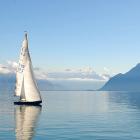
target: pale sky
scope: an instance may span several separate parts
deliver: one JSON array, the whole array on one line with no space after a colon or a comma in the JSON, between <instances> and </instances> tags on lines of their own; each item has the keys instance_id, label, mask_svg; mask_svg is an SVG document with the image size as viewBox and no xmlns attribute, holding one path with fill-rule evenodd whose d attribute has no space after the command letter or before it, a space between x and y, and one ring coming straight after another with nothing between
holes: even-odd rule
<instances>
[{"instance_id":1,"label":"pale sky","mask_svg":"<svg viewBox=\"0 0 140 140\"><path fill-rule=\"evenodd\" d=\"M62 71L68 69L77 71L77 70L90 68L97 73L105 74L118 73L120 72L125 73L140 62L140 0L12 0L0 0L0 38L0 64L7 65L7 60L13 62L18 62L20 50L26 30L28 35L28 40L31 58L34 67L38 67L46 71Z\"/></svg>"}]
</instances>

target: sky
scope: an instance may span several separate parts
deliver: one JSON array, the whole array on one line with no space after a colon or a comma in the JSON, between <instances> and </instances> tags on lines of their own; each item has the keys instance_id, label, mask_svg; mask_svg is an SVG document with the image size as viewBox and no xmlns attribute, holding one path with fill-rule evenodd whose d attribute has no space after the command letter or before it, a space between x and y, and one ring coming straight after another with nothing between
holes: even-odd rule
<instances>
[{"instance_id":1,"label":"sky","mask_svg":"<svg viewBox=\"0 0 140 140\"><path fill-rule=\"evenodd\" d=\"M4 66L8 66L9 62L18 62L20 50L24 38L25 32L23 31L27 31L29 48L33 66L42 69L47 72L50 71L56 72L57 71L61 72L66 70L75 71L91 69L95 72L102 75L106 74L111 75L120 73L125 73L140 62L140 7L140 1L138 0L74 0L25 0L0 0L0 32L0 64Z\"/></svg>"}]
</instances>

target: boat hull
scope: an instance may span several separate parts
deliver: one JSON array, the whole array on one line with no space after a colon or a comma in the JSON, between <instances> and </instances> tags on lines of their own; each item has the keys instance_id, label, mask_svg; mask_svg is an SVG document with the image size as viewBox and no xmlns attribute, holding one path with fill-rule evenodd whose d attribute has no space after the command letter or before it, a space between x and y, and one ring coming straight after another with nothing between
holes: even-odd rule
<instances>
[{"instance_id":1,"label":"boat hull","mask_svg":"<svg viewBox=\"0 0 140 140\"><path fill-rule=\"evenodd\" d=\"M31 102L27 101L14 101L14 104L19 105L38 105L42 103L42 101L35 101Z\"/></svg>"}]
</instances>

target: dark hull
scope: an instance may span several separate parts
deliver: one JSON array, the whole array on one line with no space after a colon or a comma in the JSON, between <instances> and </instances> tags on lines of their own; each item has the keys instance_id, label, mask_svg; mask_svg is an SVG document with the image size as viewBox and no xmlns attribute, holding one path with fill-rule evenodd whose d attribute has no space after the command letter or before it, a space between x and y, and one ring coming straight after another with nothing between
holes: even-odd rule
<instances>
[{"instance_id":1,"label":"dark hull","mask_svg":"<svg viewBox=\"0 0 140 140\"><path fill-rule=\"evenodd\" d=\"M43 102L41 101L36 101L32 102L22 101L14 101L14 104L19 105L39 105L39 104Z\"/></svg>"}]
</instances>

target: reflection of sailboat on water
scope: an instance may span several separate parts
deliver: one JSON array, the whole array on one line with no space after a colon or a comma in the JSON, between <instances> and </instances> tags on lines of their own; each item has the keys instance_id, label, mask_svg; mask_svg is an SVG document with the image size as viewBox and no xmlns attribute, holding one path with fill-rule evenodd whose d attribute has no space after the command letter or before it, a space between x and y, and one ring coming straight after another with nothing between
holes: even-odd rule
<instances>
[{"instance_id":1,"label":"reflection of sailboat on water","mask_svg":"<svg viewBox=\"0 0 140 140\"><path fill-rule=\"evenodd\" d=\"M14 112L15 116L15 135L17 140L28 140L32 139L33 135L34 137L36 124L39 114L41 113L41 106L30 106L22 105L20 106L15 106Z\"/></svg>"},{"instance_id":2,"label":"reflection of sailboat on water","mask_svg":"<svg viewBox=\"0 0 140 140\"><path fill-rule=\"evenodd\" d=\"M16 104L38 104L42 103L42 101L41 97L37 83L34 72L30 56L29 51L28 44L27 33L26 33L21 47L21 51L20 53L18 65L17 72L15 88L15 96L20 96L20 99L21 100L13 102Z\"/></svg>"}]
</instances>

